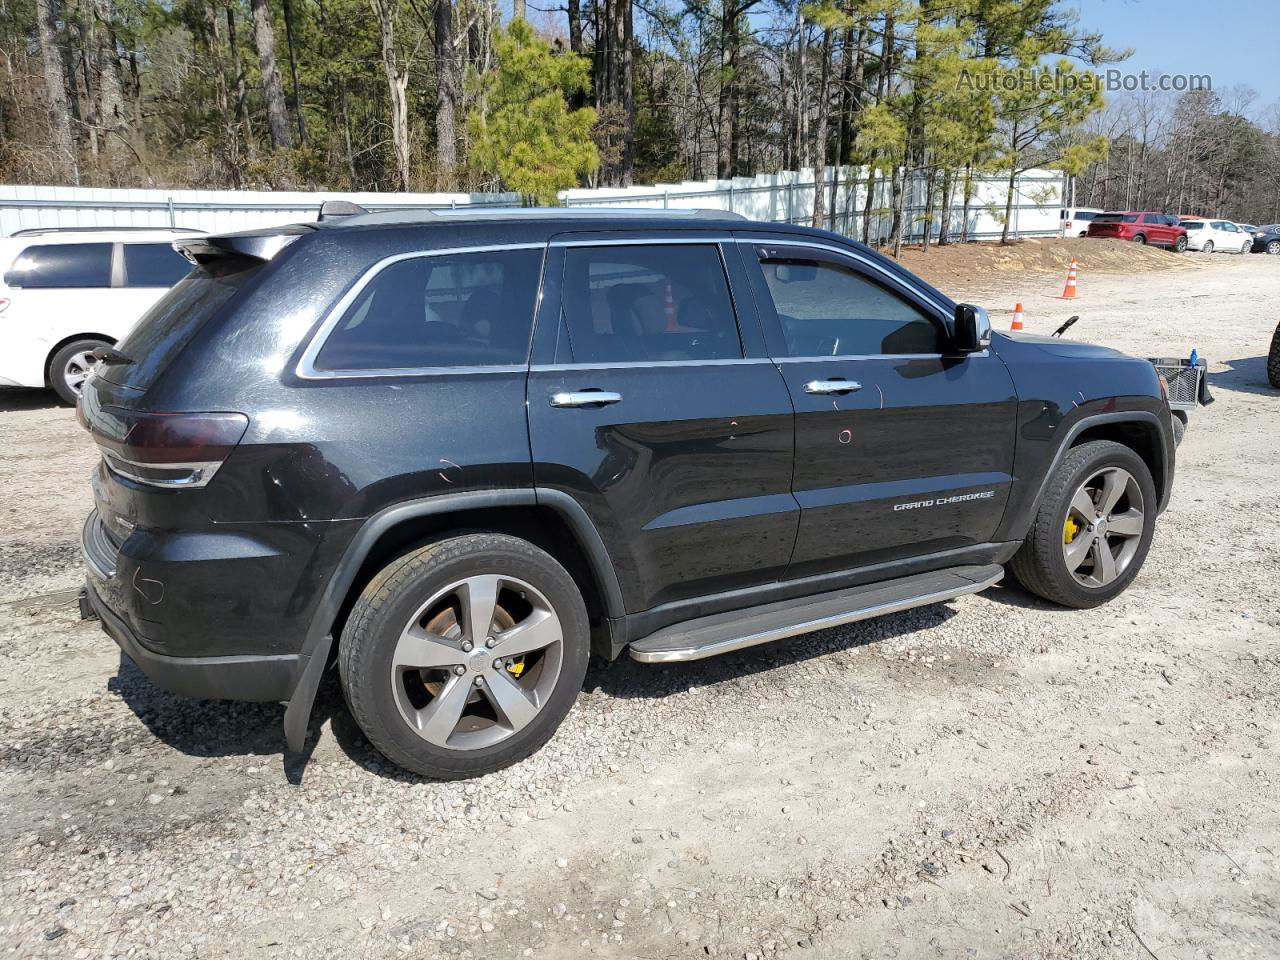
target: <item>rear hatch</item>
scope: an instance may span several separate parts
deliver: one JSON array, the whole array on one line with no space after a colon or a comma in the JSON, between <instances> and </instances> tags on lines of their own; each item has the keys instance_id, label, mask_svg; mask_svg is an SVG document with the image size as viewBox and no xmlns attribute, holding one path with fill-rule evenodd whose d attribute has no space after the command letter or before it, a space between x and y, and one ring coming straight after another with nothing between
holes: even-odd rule
<instances>
[{"instance_id":1,"label":"rear hatch","mask_svg":"<svg viewBox=\"0 0 1280 960\"><path fill-rule=\"evenodd\" d=\"M205 237L175 242L175 247L192 261L196 268L161 298L122 341L98 362L83 388L77 411L81 424L90 432L103 458L92 480L95 504L84 534L86 556L109 605L113 606L114 574L122 544L136 532L203 525L207 521L198 490L207 486L248 429L248 417L235 410L192 410L165 388L169 408L159 409L147 396L164 372L209 323L237 307L240 295L251 296L251 287L273 254L308 229L304 227L225 237Z\"/></svg>"},{"instance_id":2,"label":"rear hatch","mask_svg":"<svg viewBox=\"0 0 1280 960\"><path fill-rule=\"evenodd\" d=\"M1118 213L1103 213L1095 217L1088 226L1088 235L1093 236L1120 236L1123 232L1123 224L1136 222L1136 217L1123 215Z\"/></svg>"}]
</instances>

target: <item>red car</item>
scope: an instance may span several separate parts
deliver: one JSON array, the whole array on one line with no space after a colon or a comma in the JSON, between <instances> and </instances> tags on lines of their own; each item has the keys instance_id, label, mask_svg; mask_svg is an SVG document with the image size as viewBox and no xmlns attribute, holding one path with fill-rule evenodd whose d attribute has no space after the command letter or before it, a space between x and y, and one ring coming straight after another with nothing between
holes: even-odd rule
<instances>
[{"instance_id":1,"label":"red car","mask_svg":"<svg viewBox=\"0 0 1280 960\"><path fill-rule=\"evenodd\" d=\"M1087 237L1108 237L1165 247L1181 253L1188 248L1187 230L1180 225L1179 217L1160 213L1127 211L1123 212L1107 212L1099 214L1089 223Z\"/></svg>"}]
</instances>

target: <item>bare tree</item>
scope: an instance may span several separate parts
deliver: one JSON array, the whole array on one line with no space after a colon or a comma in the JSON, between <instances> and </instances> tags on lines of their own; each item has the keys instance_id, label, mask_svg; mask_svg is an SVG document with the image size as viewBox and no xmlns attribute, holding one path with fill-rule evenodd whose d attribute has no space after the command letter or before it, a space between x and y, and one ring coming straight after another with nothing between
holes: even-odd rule
<instances>
[{"instance_id":1,"label":"bare tree","mask_svg":"<svg viewBox=\"0 0 1280 960\"><path fill-rule=\"evenodd\" d=\"M268 129L273 148L277 150L289 149L292 144L281 78L277 64L274 29L272 24L271 13L266 0L251 0L255 43L259 56L267 108Z\"/></svg>"},{"instance_id":2,"label":"bare tree","mask_svg":"<svg viewBox=\"0 0 1280 960\"><path fill-rule=\"evenodd\" d=\"M64 67L55 29L55 0L36 0L37 28L48 106L49 122L56 156L55 165L56 175L78 185L80 181L78 161L71 129L71 118Z\"/></svg>"}]
</instances>

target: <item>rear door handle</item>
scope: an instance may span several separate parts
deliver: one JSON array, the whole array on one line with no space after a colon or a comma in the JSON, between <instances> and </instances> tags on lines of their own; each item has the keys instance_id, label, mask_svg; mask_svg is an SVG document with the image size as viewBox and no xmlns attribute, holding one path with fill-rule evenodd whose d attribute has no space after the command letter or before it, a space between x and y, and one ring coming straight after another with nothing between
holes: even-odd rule
<instances>
[{"instance_id":1,"label":"rear door handle","mask_svg":"<svg viewBox=\"0 0 1280 960\"><path fill-rule=\"evenodd\" d=\"M857 391L862 388L859 382L842 379L830 379L826 380L813 380L804 385L805 392L812 394L828 395L833 394L843 394Z\"/></svg>"},{"instance_id":2,"label":"rear door handle","mask_svg":"<svg viewBox=\"0 0 1280 960\"><path fill-rule=\"evenodd\" d=\"M595 389L585 389L580 391L560 392L553 394L550 399L550 405L559 408L570 408L600 406L616 403L622 400L622 394Z\"/></svg>"}]
</instances>

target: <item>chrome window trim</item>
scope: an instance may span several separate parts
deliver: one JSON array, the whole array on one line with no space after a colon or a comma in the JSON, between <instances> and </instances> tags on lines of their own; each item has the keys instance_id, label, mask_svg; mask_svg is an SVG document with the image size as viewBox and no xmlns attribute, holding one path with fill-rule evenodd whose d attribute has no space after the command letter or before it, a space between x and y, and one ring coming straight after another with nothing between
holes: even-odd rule
<instances>
[{"instance_id":1,"label":"chrome window trim","mask_svg":"<svg viewBox=\"0 0 1280 960\"><path fill-rule=\"evenodd\" d=\"M389 256L371 265L342 297L331 307L303 352L295 368L296 377L306 380L364 379L426 375L523 372L528 368L525 363L511 365L385 368L320 370L314 364L330 335L350 306L368 284L387 267L406 260L499 251L528 250L546 250L547 242L514 244L492 244L419 250ZM535 316L542 294L540 268L539 285L534 306Z\"/></svg>"},{"instance_id":2,"label":"chrome window trim","mask_svg":"<svg viewBox=\"0 0 1280 960\"><path fill-rule=\"evenodd\" d=\"M544 373L549 372L563 372L584 370L632 369L662 367L687 367L722 366L752 364L773 364L773 360L769 358L747 358L724 358L704 360L629 361L572 363L560 364L534 364L529 367L530 372Z\"/></svg>"},{"instance_id":3,"label":"chrome window trim","mask_svg":"<svg viewBox=\"0 0 1280 960\"><path fill-rule=\"evenodd\" d=\"M589 246L634 246L690 244L715 245L734 242L734 237L726 235L703 235L692 237L686 236L664 237L647 236L643 237L610 239L606 238L588 239L553 240L549 245L554 248Z\"/></svg>"},{"instance_id":4,"label":"chrome window trim","mask_svg":"<svg viewBox=\"0 0 1280 960\"><path fill-rule=\"evenodd\" d=\"M806 247L836 253L874 270L898 286L908 291L937 310L944 323L950 319L947 309L933 297L856 251L817 241L772 239L757 239L735 238L736 242L754 247L763 246L775 246Z\"/></svg>"},{"instance_id":5,"label":"chrome window trim","mask_svg":"<svg viewBox=\"0 0 1280 960\"><path fill-rule=\"evenodd\" d=\"M775 358L771 361L778 364L847 361L884 360L947 359L959 359L989 356L989 348L968 353L933 353L833 355Z\"/></svg>"}]
</instances>

